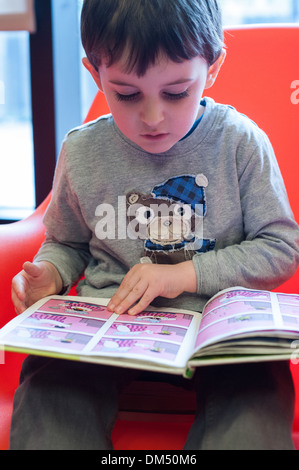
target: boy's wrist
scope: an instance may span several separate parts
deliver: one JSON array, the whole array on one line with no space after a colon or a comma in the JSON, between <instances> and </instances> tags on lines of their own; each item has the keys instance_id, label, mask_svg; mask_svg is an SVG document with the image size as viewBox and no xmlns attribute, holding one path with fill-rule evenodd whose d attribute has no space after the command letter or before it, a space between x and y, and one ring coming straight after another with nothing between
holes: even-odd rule
<instances>
[{"instance_id":1,"label":"boy's wrist","mask_svg":"<svg viewBox=\"0 0 299 470\"><path fill-rule=\"evenodd\" d=\"M62 292L63 288L63 282L58 270L57 269L51 262L46 261L42 261L47 269L51 274L54 286L55 286L55 292L56 294L60 294Z\"/></svg>"},{"instance_id":2,"label":"boy's wrist","mask_svg":"<svg viewBox=\"0 0 299 470\"><path fill-rule=\"evenodd\" d=\"M185 292L192 293L196 293L197 291L197 277L193 262L190 260L191 261L186 261L176 265L179 269L180 276L180 280L182 281L184 287L183 291Z\"/></svg>"}]
</instances>

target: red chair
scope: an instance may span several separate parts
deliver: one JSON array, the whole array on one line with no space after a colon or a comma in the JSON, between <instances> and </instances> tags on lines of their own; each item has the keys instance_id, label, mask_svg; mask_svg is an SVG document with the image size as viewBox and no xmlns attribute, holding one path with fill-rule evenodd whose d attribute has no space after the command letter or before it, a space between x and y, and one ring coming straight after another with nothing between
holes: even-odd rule
<instances>
[{"instance_id":1,"label":"red chair","mask_svg":"<svg viewBox=\"0 0 299 470\"><path fill-rule=\"evenodd\" d=\"M299 26L254 26L231 28L225 32L227 51L227 57L216 83L207 93L217 101L230 104L249 116L268 134L276 152L296 220L299 221L299 199L297 194L299 162L297 158L298 152L298 128L299 106L292 103L291 96L294 91L290 85L299 78L299 64L293 56L299 47ZM177 450L182 449L193 418L193 401L187 414L181 407L183 399L181 395L176 396L172 388L163 388L161 384L151 384L146 391L147 395L141 403L146 403L157 399L163 403L157 405L157 411L165 406L169 413L159 414L153 413L153 409L142 409L142 404L139 411L152 411L145 413L126 413L130 410L130 397L126 397L125 405L116 424L113 434L114 448L120 450L140 449L149 450ZM2 301L0 327L14 316L10 298L11 279L21 268L24 261L33 257L44 237L43 214L51 195L28 219L10 225L0 226L0 251L1 255L0 274L1 296ZM17 385L23 355L5 353L5 364L0 366L0 450L8 448L8 440L13 394ZM295 445L299 450L299 367L291 364L296 393L296 403L293 436ZM108 112L107 105L102 94L98 93L87 117L88 121ZM299 292L299 270L295 275L277 290L288 292ZM135 402L140 393L138 389L132 389L131 401Z\"/></svg>"}]
</instances>

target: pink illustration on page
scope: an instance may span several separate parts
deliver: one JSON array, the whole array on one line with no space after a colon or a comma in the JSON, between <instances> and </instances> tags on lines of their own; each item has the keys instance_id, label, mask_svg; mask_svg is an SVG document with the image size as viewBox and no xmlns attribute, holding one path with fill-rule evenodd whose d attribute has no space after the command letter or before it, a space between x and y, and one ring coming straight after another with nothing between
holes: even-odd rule
<instances>
[{"instance_id":1,"label":"pink illustration on page","mask_svg":"<svg viewBox=\"0 0 299 470\"><path fill-rule=\"evenodd\" d=\"M152 357L163 356L163 359L174 360L179 350L179 345L174 344L162 341L147 340L143 338L139 340L134 339L117 339L105 337L96 345L92 353L101 353L118 356L125 354L130 357L134 356L143 357Z\"/></svg>"},{"instance_id":2,"label":"pink illustration on page","mask_svg":"<svg viewBox=\"0 0 299 470\"><path fill-rule=\"evenodd\" d=\"M90 318L75 316L67 315L51 314L37 311L25 319L22 323L22 325L30 326L34 327L51 329L55 330L76 331L92 335L97 333L98 330L105 324L105 320L94 318Z\"/></svg>"},{"instance_id":3,"label":"pink illustration on page","mask_svg":"<svg viewBox=\"0 0 299 470\"><path fill-rule=\"evenodd\" d=\"M151 338L155 338L161 340L162 338L166 339L168 338L172 341L180 344L182 343L187 331L185 328L170 325L142 324L130 323L114 322L108 330L106 334L113 337L120 336Z\"/></svg>"},{"instance_id":4,"label":"pink illustration on page","mask_svg":"<svg viewBox=\"0 0 299 470\"><path fill-rule=\"evenodd\" d=\"M84 302L70 300L50 299L38 309L39 311L60 314L72 314L85 315L89 317L99 318L104 319L109 319L113 313L107 310L105 306Z\"/></svg>"},{"instance_id":5,"label":"pink illustration on page","mask_svg":"<svg viewBox=\"0 0 299 470\"><path fill-rule=\"evenodd\" d=\"M292 305L297 305L299 308L299 295L277 294L279 295L277 295L279 303L287 304Z\"/></svg>"},{"instance_id":6,"label":"pink illustration on page","mask_svg":"<svg viewBox=\"0 0 299 470\"><path fill-rule=\"evenodd\" d=\"M38 348L39 346L49 350L57 348L58 344L60 350L69 351L75 351L79 352L83 350L85 346L90 340L90 336L82 334L69 332L64 332L47 330L24 328L20 326L11 331L7 336L7 340L13 340L14 344L18 344L24 347L29 347L34 346Z\"/></svg>"},{"instance_id":7,"label":"pink illustration on page","mask_svg":"<svg viewBox=\"0 0 299 470\"><path fill-rule=\"evenodd\" d=\"M233 316L223 320L212 323L206 326L201 325L201 329L197 337L196 346L203 345L209 342L210 338L213 338L213 342L222 338L224 332L227 334L234 335L251 332L260 331L261 328L269 331L275 327L274 316L266 313L252 314L245 314L247 313Z\"/></svg>"},{"instance_id":8,"label":"pink illustration on page","mask_svg":"<svg viewBox=\"0 0 299 470\"><path fill-rule=\"evenodd\" d=\"M174 321L176 326L188 327L193 319L193 315L182 313L177 313L158 311L145 311L133 317L131 315L125 314L121 315L121 320L129 323L133 321L136 322L151 324L174 324Z\"/></svg>"},{"instance_id":9,"label":"pink illustration on page","mask_svg":"<svg viewBox=\"0 0 299 470\"><path fill-rule=\"evenodd\" d=\"M212 310L208 310L202 318L201 323L201 328L216 321L225 319L236 315L240 316L241 311L243 316L254 314L268 313L272 318L272 312L271 303L267 302L245 300L245 301L232 302L221 307L217 307Z\"/></svg>"},{"instance_id":10,"label":"pink illustration on page","mask_svg":"<svg viewBox=\"0 0 299 470\"><path fill-rule=\"evenodd\" d=\"M229 302L236 301L243 301L248 298L262 301L266 301L270 302L271 297L269 292L256 291L246 290L239 290L235 289L237 290L230 291L215 297L208 305L207 311L208 311Z\"/></svg>"}]
</instances>

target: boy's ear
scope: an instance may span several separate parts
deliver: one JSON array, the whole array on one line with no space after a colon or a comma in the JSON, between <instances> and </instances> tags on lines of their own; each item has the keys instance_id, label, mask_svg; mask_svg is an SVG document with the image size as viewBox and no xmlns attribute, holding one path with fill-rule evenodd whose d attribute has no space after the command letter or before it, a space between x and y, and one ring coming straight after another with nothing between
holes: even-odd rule
<instances>
[{"instance_id":1,"label":"boy's ear","mask_svg":"<svg viewBox=\"0 0 299 470\"><path fill-rule=\"evenodd\" d=\"M85 68L88 70L95 82L100 91L103 91L102 85L99 73L89 61L86 57L82 59L82 62Z\"/></svg>"},{"instance_id":2,"label":"boy's ear","mask_svg":"<svg viewBox=\"0 0 299 470\"><path fill-rule=\"evenodd\" d=\"M205 89L212 87L217 77L221 67L225 59L226 55L226 50L222 48L222 52L220 56L213 65L209 67Z\"/></svg>"}]
</instances>

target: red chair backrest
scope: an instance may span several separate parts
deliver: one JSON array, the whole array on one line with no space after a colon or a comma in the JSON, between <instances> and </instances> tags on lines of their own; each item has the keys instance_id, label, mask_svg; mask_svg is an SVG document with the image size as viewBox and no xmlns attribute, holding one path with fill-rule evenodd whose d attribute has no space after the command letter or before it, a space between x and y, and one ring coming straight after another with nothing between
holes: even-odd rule
<instances>
[{"instance_id":1,"label":"red chair backrest","mask_svg":"<svg viewBox=\"0 0 299 470\"><path fill-rule=\"evenodd\" d=\"M299 162L299 103L296 105L296 91L292 86L296 80L299 89L299 61L296 54L299 49L299 25L282 26L248 26L226 30L225 37L227 52L227 57L214 86L208 92L216 101L229 104L248 116L267 133L273 146L285 183L295 219L299 222L299 207L298 184ZM299 287L299 272L279 289L288 292L299 292ZM297 91L297 101L299 96Z\"/></svg>"},{"instance_id":2,"label":"red chair backrest","mask_svg":"<svg viewBox=\"0 0 299 470\"><path fill-rule=\"evenodd\" d=\"M87 115L84 122L86 123L96 119L100 116L102 115L109 114L110 112L105 96L102 92L99 91L96 95Z\"/></svg>"},{"instance_id":3,"label":"red chair backrest","mask_svg":"<svg viewBox=\"0 0 299 470\"><path fill-rule=\"evenodd\" d=\"M268 135L274 148L281 170L283 174L296 219L299 220L298 178L297 173L299 169L299 145L298 141L299 121L299 104L295 105L294 96L294 91L291 87L293 82L297 79L299 89L299 61L296 57L299 49L299 25L295 26L269 27L246 27L227 30L225 34L225 40L227 48L227 57L217 80L211 91L211 96L217 101L230 104L237 108L240 112L246 114L262 128Z\"/></svg>"}]
</instances>

